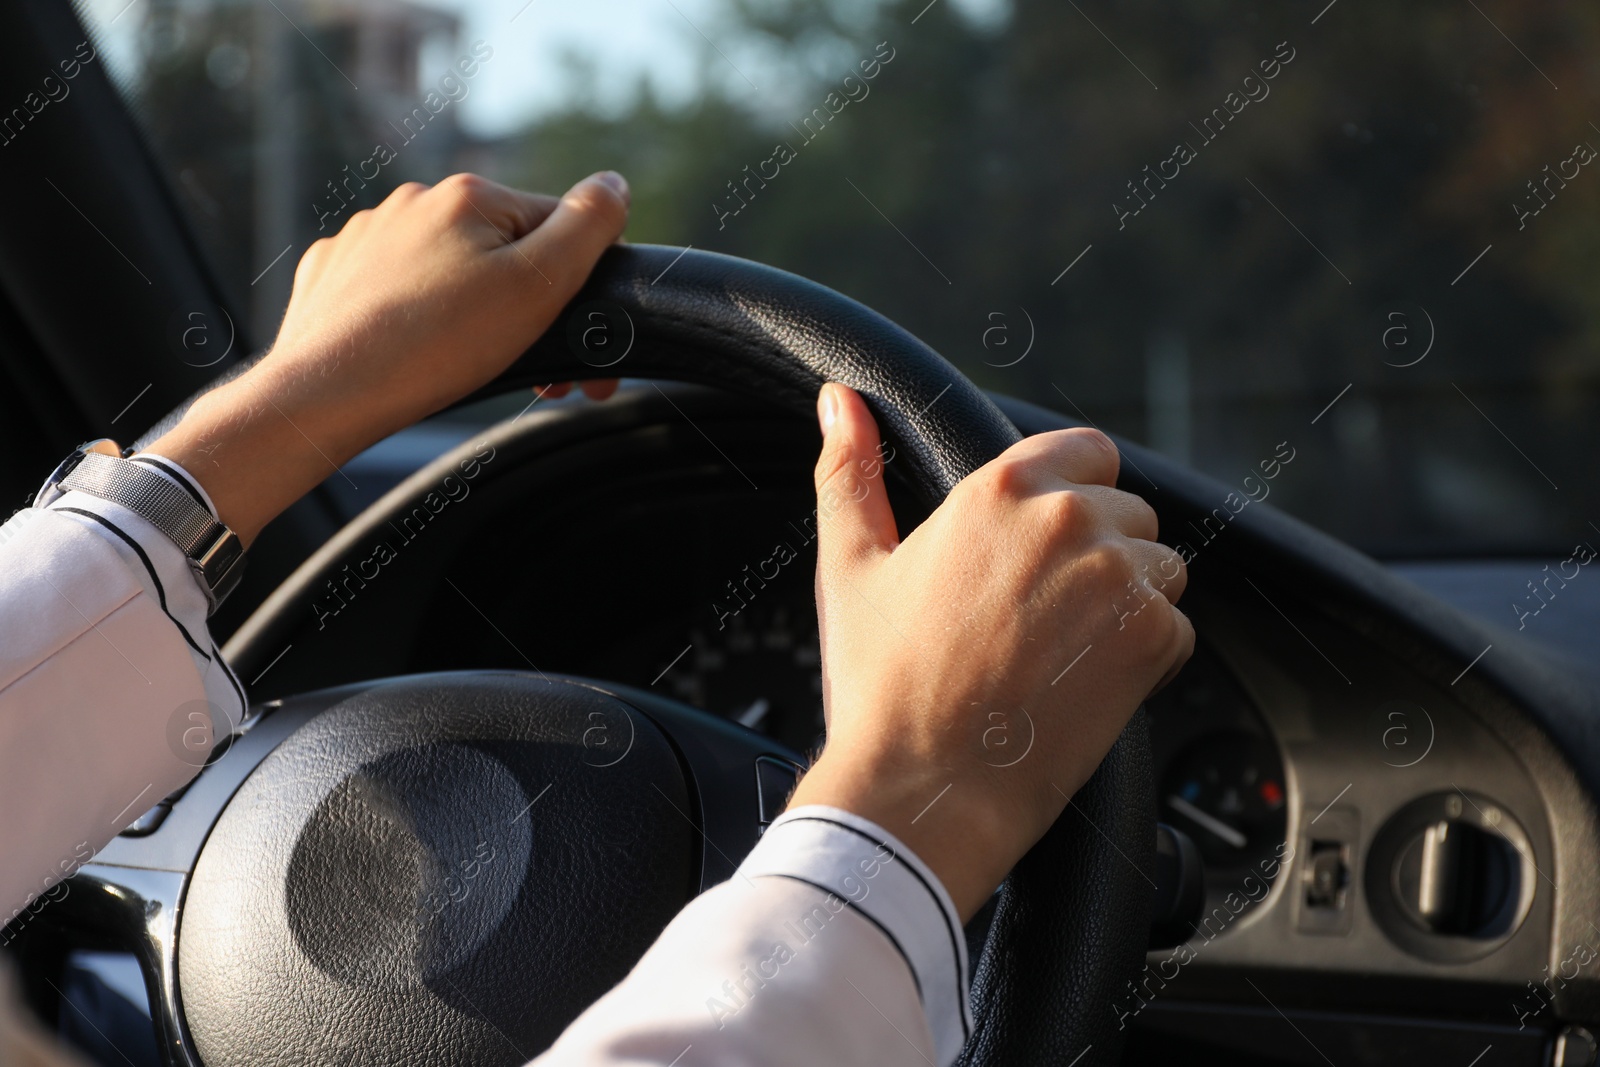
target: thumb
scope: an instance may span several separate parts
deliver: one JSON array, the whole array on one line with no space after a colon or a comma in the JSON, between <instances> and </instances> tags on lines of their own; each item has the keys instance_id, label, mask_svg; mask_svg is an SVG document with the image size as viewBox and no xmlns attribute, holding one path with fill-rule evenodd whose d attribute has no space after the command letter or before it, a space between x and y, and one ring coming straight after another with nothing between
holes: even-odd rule
<instances>
[{"instance_id":1,"label":"thumb","mask_svg":"<svg viewBox=\"0 0 1600 1067\"><path fill-rule=\"evenodd\" d=\"M825 383L818 397L818 415L823 433L822 451L815 471L818 507L819 570L826 573L839 569L852 570L875 556L892 551L899 543L897 528L884 485L883 467L887 457L880 450L878 428L864 401L855 391L836 383Z\"/></svg>"},{"instance_id":2,"label":"thumb","mask_svg":"<svg viewBox=\"0 0 1600 1067\"><path fill-rule=\"evenodd\" d=\"M627 181L617 172L605 171L588 177L574 185L556 204L545 220L513 244L516 253L538 264L542 274L569 296L583 284L601 254L620 238L628 219L630 196Z\"/></svg>"}]
</instances>

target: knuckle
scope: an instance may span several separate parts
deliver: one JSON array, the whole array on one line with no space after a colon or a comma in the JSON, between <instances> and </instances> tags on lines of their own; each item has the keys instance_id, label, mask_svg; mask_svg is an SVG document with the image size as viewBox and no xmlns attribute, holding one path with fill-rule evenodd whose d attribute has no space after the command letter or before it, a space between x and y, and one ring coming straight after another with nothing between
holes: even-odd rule
<instances>
[{"instance_id":1,"label":"knuckle","mask_svg":"<svg viewBox=\"0 0 1600 1067\"><path fill-rule=\"evenodd\" d=\"M1158 534L1160 528L1158 515L1154 508L1143 498L1132 494L1128 494L1132 501L1131 506L1139 522L1151 532L1152 538Z\"/></svg>"},{"instance_id":2,"label":"knuckle","mask_svg":"<svg viewBox=\"0 0 1600 1067\"><path fill-rule=\"evenodd\" d=\"M434 190L440 194L431 201L447 220L454 222L466 218L479 218L481 209L477 205L489 184L486 179L470 173L458 173L441 180Z\"/></svg>"},{"instance_id":3,"label":"knuckle","mask_svg":"<svg viewBox=\"0 0 1600 1067\"><path fill-rule=\"evenodd\" d=\"M1127 553L1114 543L1102 542L1082 554L1079 564L1088 581L1102 590L1120 596L1133 593L1135 569Z\"/></svg>"},{"instance_id":4,"label":"knuckle","mask_svg":"<svg viewBox=\"0 0 1600 1067\"><path fill-rule=\"evenodd\" d=\"M1169 604L1159 614L1162 621L1162 629L1165 637L1160 650L1170 659L1175 649L1187 647L1193 642L1193 631L1186 617L1177 609Z\"/></svg>"},{"instance_id":5,"label":"knuckle","mask_svg":"<svg viewBox=\"0 0 1600 1067\"><path fill-rule=\"evenodd\" d=\"M384 200L384 204L393 203L397 204L407 202L428 191L429 187L422 183L414 181L407 181L396 187Z\"/></svg>"},{"instance_id":6,"label":"knuckle","mask_svg":"<svg viewBox=\"0 0 1600 1067\"><path fill-rule=\"evenodd\" d=\"M1163 617L1170 614L1170 609L1158 586L1135 563L1128 553L1119 549L1107 549L1099 574L1112 598L1117 630L1132 642L1131 653L1135 659L1143 660L1167 642Z\"/></svg>"},{"instance_id":7,"label":"knuckle","mask_svg":"<svg viewBox=\"0 0 1600 1067\"><path fill-rule=\"evenodd\" d=\"M330 237L324 237L313 242L301 256L296 266L295 275L297 280L315 269L318 262L327 255L334 238Z\"/></svg>"},{"instance_id":8,"label":"knuckle","mask_svg":"<svg viewBox=\"0 0 1600 1067\"><path fill-rule=\"evenodd\" d=\"M1165 666L1177 642L1179 633L1178 614L1169 604L1161 603L1153 606L1142 614L1148 618L1145 647L1147 655L1161 666Z\"/></svg>"},{"instance_id":9,"label":"knuckle","mask_svg":"<svg viewBox=\"0 0 1600 1067\"><path fill-rule=\"evenodd\" d=\"M439 185L459 193L466 194L486 188L489 183L487 179L469 172L458 172L447 177L441 181Z\"/></svg>"},{"instance_id":10,"label":"knuckle","mask_svg":"<svg viewBox=\"0 0 1600 1067\"><path fill-rule=\"evenodd\" d=\"M990 463L984 470L984 477L977 479L977 485L993 497L1002 500L1016 500L1028 495L1037 480L1034 470L1034 463L1026 456L1008 452Z\"/></svg>"},{"instance_id":11,"label":"knuckle","mask_svg":"<svg viewBox=\"0 0 1600 1067\"><path fill-rule=\"evenodd\" d=\"M1050 493L1043 498L1042 505L1045 509L1051 532L1057 536L1073 537L1095 524L1095 506L1088 494L1071 488Z\"/></svg>"},{"instance_id":12,"label":"knuckle","mask_svg":"<svg viewBox=\"0 0 1600 1067\"><path fill-rule=\"evenodd\" d=\"M1164 581L1153 573L1147 573L1140 576L1138 583L1145 591L1145 595L1164 607L1169 607L1177 597L1178 592L1172 582Z\"/></svg>"},{"instance_id":13,"label":"knuckle","mask_svg":"<svg viewBox=\"0 0 1600 1067\"><path fill-rule=\"evenodd\" d=\"M1152 615L1151 623L1150 648L1151 655L1164 667L1172 662L1175 651L1193 641L1193 632L1185 616L1169 602L1162 601L1146 614Z\"/></svg>"},{"instance_id":14,"label":"knuckle","mask_svg":"<svg viewBox=\"0 0 1600 1067\"><path fill-rule=\"evenodd\" d=\"M1196 636L1193 625L1186 615L1175 609L1171 613L1174 618L1174 625L1177 631L1178 655L1175 663L1180 665L1186 662L1192 657L1196 644Z\"/></svg>"},{"instance_id":15,"label":"knuckle","mask_svg":"<svg viewBox=\"0 0 1600 1067\"><path fill-rule=\"evenodd\" d=\"M1159 564L1158 571L1163 579L1180 594L1187 584L1187 566L1180 555L1176 552L1172 552Z\"/></svg>"},{"instance_id":16,"label":"knuckle","mask_svg":"<svg viewBox=\"0 0 1600 1067\"><path fill-rule=\"evenodd\" d=\"M625 209L619 197L597 181L588 181L580 184L564 195L563 200L567 207L596 222L613 223L625 218Z\"/></svg>"},{"instance_id":17,"label":"knuckle","mask_svg":"<svg viewBox=\"0 0 1600 1067\"><path fill-rule=\"evenodd\" d=\"M1091 427L1074 427L1063 432L1094 447L1109 456L1118 456L1119 452L1114 442L1103 432L1097 428Z\"/></svg>"},{"instance_id":18,"label":"knuckle","mask_svg":"<svg viewBox=\"0 0 1600 1067\"><path fill-rule=\"evenodd\" d=\"M1171 647L1174 611L1159 595L1146 591L1142 595L1147 599L1135 600L1130 611L1125 610L1121 617L1126 633L1131 636L1133 657L1142 662L1153 662L1161 659Z\"/></svg>"},{"instance_id":19,"label":"knuckle","mask_svg":"<svg viewBox=\"0 0 1600 1067\"><path fill-rule=\"evenodd\" d=\"M1075 473L1070 480L1085 480L1113 486L1121 470L1120 452L1108 435L1093 427L1075 427L1060 432L1057 442L1058 452Z\"/></svg>"},{"instance_id":20,"label":"knuckle","mask_svg":"<svg viewBox=\"0 0 1600 1067\"><path fill-rule=\"evenodd\" d=\"M1158 572L1162 578L1162 591L1170 603L1178 603L1178 598L1184 596L1184 590L1189 589L1189 569L1180 558L1173 555L1170 560L1163 560Z\"/></svg>"}]
</instances>

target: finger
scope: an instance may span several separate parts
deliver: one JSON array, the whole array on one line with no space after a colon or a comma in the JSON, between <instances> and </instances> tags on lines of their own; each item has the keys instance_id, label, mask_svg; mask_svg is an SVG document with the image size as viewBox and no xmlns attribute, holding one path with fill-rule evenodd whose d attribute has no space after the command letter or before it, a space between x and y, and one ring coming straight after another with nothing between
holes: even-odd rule
<instances>
[{"instance_id":1,"label":"finger","mask_svg":"<svg viewBox=\"0 0 1600 1067\"><path fill-rule=\"evenodd\" d=\"M491 220L505 222L506 237L511 240L519 239L531 232L548 219L560 202L558 198L547 194L532 193L488 183L495 190L488 206L479 203Z\"/></svg>"},{"instance_id":2,"label":"finger","mask_svg":"<svg viewBox=\"0 0 1600 1067\"><path fill-rule=\"evenodd\" d=\"M1120 469L1120 455L1114 443L1101 431L1085 426L1032 435L1012 446L1005 452L1005 457L1039 465L1043 469L1058 478L1080 485L1114 486Z\"/></svg>"},{"instance_id":3,"label":"finger","mask_svg":"<svg viewBox=\"0 0 1600 1067\"><path fill-rule=\"evenodd\" d=\"M1180 555L1171 548L1153 541L1136 539L1129 542L1136 572L1134 580L1142 584L1147 582L1150 588L1161 594L1170 604L1176 604L1186 590L1187 582L1187 569Z\"/></svg>"},{"instance_id":4,"label":"finger","mask_svg":"<svg viewBox=\"0 0 1600 1067\"><path fill-rule=\"evenodd\" d=\"M397 186L385 197L376 210L385 213L391 212L395 209L416 199L429 191L431 187L423 183L412 181L407 181Z\"/></svg>"},{"instance_id":5,"label":"finger","mask_svg":"<svg viewBox=\"0 0 1600 1067\"><path fill-rule=\"evenodd\" d=\"M628 218L629 192L627 182L618 173L607 171L589 177L578 183L562 197L542 224L512 245L513 252L538 265L541 273L567 297L575 292L587 277L601 254L620 237Z\"/></svg>"},{"instance_id":6,"label":"finger","mask_svg":"<svg viewBox=\"0 0 1600 1067\"><path fill-rule=\"evenodd\" d=\"M347 219L337 235L345 238L346 243L355 241L364 230L369 227L374 216L374 209L364 209L355 212Z\"/></svg>"},{"instance_id":7,"label":"finger","mask_svg":"<svg viewBox=\"0 0 1600 1067\"><path fill-rule=\"evenodd\" d=\"M1142 498L1135 494L1101 485L1077 485L1073 491L1095 501L1096 509L1110 527L1129 537L1154 542L1159 534L1159 521L1154 509Z\"/></svg>"},{"instance_id":8,"label":"finger","mask_svg":"<svg viewBox=\"0 0 1600 1067\"><path fill-rule=\"evenodd\" d=\"M818 498L819 574L851 570L871 556L892 551L898 543L897 527L883 482L879 435L876 423L862 398L852 390L836 383L826 383L819 394L818 413L823 432L822 449L814 474Z\"/></svg>"},{"instance_id":9,"label":"finger","mask_svg":"<svg viewBox=\"0 0 1600 1067\"><path fill-rule=\"evenodd\" d=\"M619 379L597 379L593 380L586 380L581 383L582 390L589 399L599 401L607 399L616 393L619 383Z\"/></svg>"},{"instance_id":10,"label":"finger","mask_svg":"<svg viewBox=\"0 0 1600 1067\"><path fill-rule=\"evenodd\" d=\"M1167 654L1170 665L1160 680L1149 695L1153 696L1174 680L1193 654L1196 640L1192 622L1175 607L1170 609L1175 617L1173 634Z\"/></svg>"},{"instance_id":11,"label":"finger","mask_svg":"<svg viewBox=\"0 0 1600 1067\"><path fill-rule=\"evenodd\" d=\"M534 390L539 399L558 399L568 394L572 385L571 381L551 384L534 386Z\"/></svg>"},{"instance_id":12,"label":"finger","mask_svg":"<svg viewBox=\"0 0 1600 1067\"><path fill-rule=\"evenodd\" d=\"M461 216L470 224L475 222L492 228L501 243L513 242L527 235L548 219L560 202L556 197L513 189L477 175L464 173L451 176L434 187L428 195L442 199L450 211Z\"/></svg>"}]
</instances>

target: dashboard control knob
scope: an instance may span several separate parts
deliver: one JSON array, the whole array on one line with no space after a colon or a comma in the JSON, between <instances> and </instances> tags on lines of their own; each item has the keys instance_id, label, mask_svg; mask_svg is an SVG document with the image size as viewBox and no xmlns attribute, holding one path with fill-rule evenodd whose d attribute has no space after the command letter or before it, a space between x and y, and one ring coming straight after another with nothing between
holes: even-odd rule
<instances>
[{"instance_id":1,"label":"dashboard control knob","mask_svg":"<svg viewBox=\"0 0 1600 1067\"><path fill-rule=\"evenodd\" d=\"M1455 963L1476 959L1493 952L1514 935L1527 916L1538 891L1534 841L1508 809L1487 796L1458 790L1419 798L1394 813L1379 830L1368 851L1365 875L1367 901L1379 926L1399 946L1422 958Z\"/></svg>"},{"instance_id":2,"label":"dashboard control knob","mask_svg":"<svg viewBox=\"0 0 1600 1067\"><path fill-rule=\"evenodd\" d=\"M1187 834L1167 824L1158 822L1156 828L1155 870L1157 887L1152 910L1152 923L1147 949L1154 950L1174 947L1188 941L1195 933L1204 910L1205 898L1204 862L1199 850Z\"/></svg>"},{"instance_id":3,"label":"dashboard control knob","mask_svg":"<svg viewBox=\"0 0 1600 1067\"><path fill-rule=\"evenodd\" d=\"M1395 867L1394 887L1408 916L1426 930L1469 937L1487 929L1506 906L1518 874L1515 853L1504 837L1479 828L1462 819L1441 818L1429 823L1403 847Z\"/></svg>"},{"instance_id":4,"label":"dashboard control knob","mask_svg":"<svg viewBox=\"0 0 1600 1067\"><path fill-rule=\"evenodd\" d=\"M1600 1055L1600 1045L1592 1034L1582 1026L1568 1025L1557 1035L1551 1049L1550 1067L1593 1067Z\"/></svg>"}]
</instances>

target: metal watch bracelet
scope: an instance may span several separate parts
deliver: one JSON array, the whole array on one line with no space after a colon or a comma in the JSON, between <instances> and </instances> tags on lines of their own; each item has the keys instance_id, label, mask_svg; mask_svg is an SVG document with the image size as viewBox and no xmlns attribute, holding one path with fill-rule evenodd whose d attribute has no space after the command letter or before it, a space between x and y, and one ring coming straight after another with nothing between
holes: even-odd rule
<instances>
[{"instance_id":1,"label":"metal watch bracelet","mask_svg":"<svg viewBox=\"0 0 1600 1067\"><path fill-rule=\"evenodd\" d=\"M62 491L79 491L120 505L143 517L174 542L188 559L208 600L208 614L213 613L242 577L244 558L243 543L229 527L213 518L190 494L144 464L94 452L85 452L58 482Z\"/></svg>"}]
</instances>

